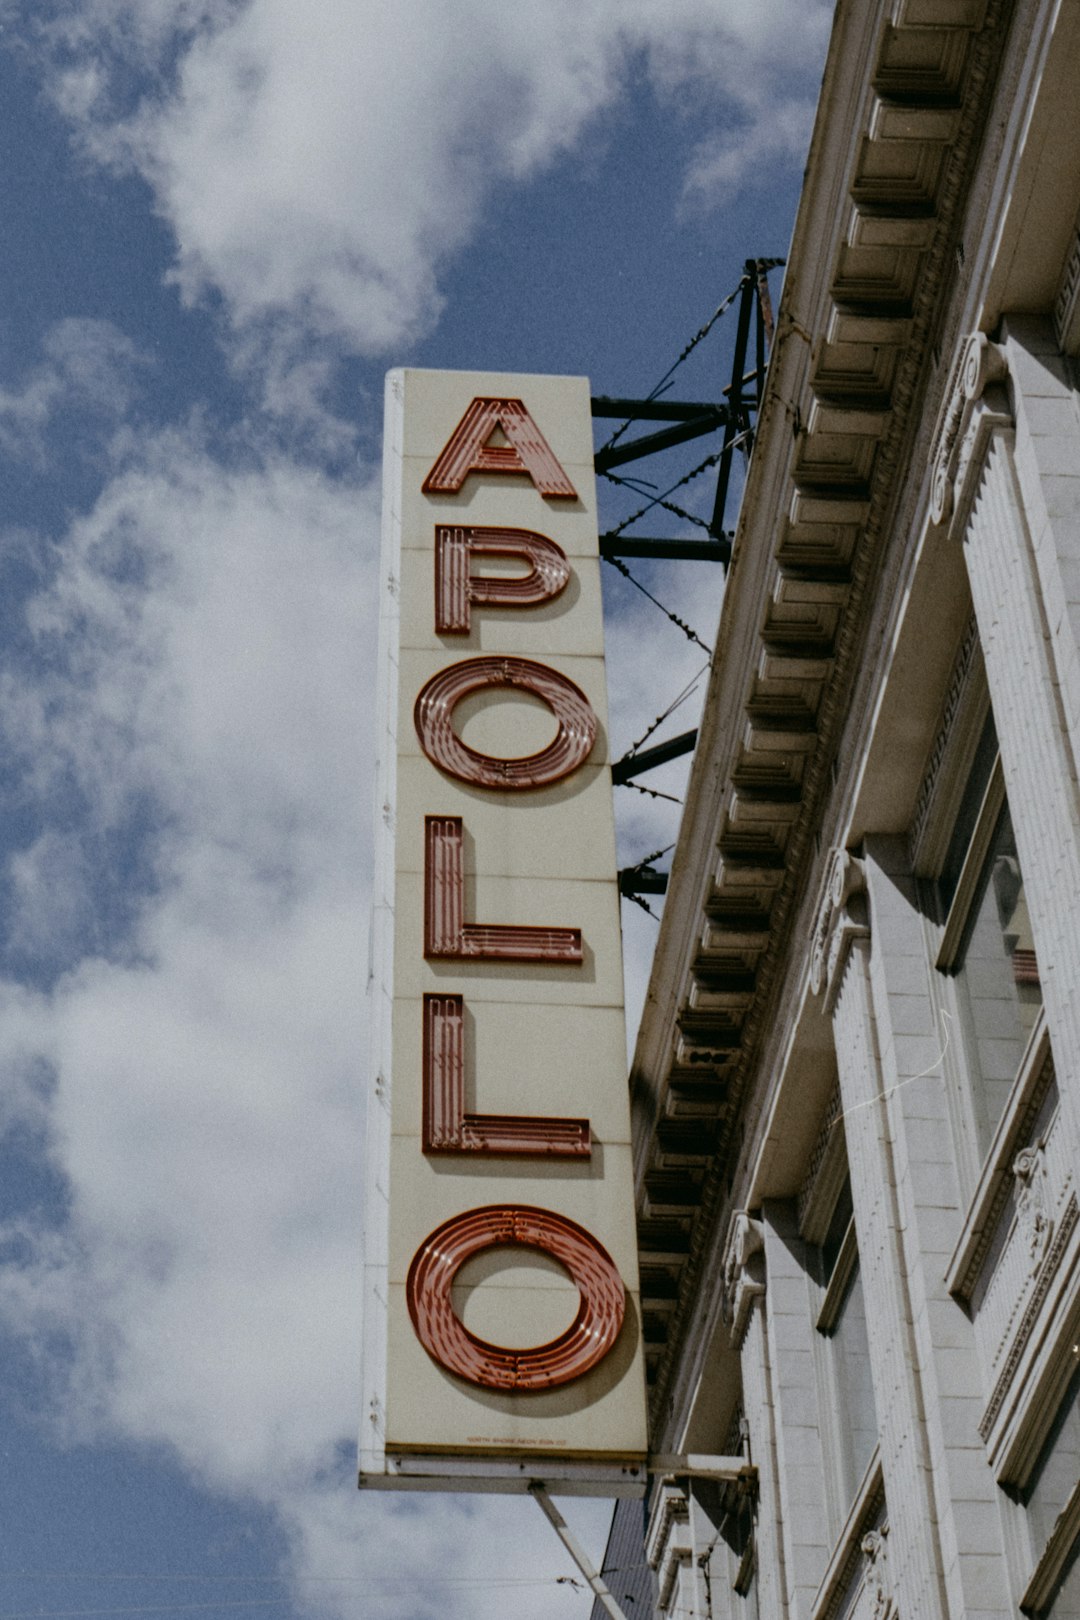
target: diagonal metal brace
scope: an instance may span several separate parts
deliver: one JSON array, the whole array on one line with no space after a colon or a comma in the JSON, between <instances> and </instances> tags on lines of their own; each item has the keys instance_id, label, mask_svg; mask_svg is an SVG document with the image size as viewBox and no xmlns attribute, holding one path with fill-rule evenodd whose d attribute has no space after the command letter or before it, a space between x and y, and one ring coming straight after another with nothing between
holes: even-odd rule
<instances>
[{"instance_id":1,"label":"diagonal metal brace","mask_svg":"<svg viewBox=\"0 0 1080 1620\"><path fill-rule=\"evenodd\" d=\"M614 1597L599 1573L595 1570L584 1548L573 1533L549 1496L545 1485L541 1482L531 1482L528 1488L531 1495L536 1499L545 1515L553 1526L595 1596L613 1620L628 1620L627 1616Z\"/></svg>"},{"instance_id":2,"label":"diagonal metal brace","mask_svg":"<svg viewBox=\"0 0 1080 1620\"><path fill-rule=\"evenodd\" d=\"M710 433L726 425L729 416L725 407L713 407L705 410L695 417L665 429L603 448L595 453L594 466L597 474L602 474L612 468L656 453Z\"/></svg>"}]
</instances>

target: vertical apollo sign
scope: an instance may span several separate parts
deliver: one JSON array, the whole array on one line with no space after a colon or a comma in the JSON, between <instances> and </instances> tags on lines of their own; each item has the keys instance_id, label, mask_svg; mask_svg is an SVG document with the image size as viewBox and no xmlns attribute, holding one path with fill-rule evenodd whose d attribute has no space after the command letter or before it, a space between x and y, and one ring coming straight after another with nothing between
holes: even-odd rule
<instances>
[{"instance_id":1,"label":"vertical apollo sign","mask_svg":"<svg viewBox=\"0 0 1080 1620\"><path fill-rule=\"evenodd\" d=\"M375 1054L368 1131L362 1486L513 1490L540 1476L564 1489L610 1493L641 1488L645 1432L618 904L610 778L589 391L586 379L404 371L387 377L379 717L379 856L373 916L371 1015Z\"/></svg>"}]
</instances>

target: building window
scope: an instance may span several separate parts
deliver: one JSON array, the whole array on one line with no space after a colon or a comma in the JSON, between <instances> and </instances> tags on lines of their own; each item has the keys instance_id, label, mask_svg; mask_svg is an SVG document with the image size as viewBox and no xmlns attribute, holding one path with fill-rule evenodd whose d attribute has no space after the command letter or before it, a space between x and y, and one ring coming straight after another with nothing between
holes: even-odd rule
<instances>
[{"instance_id":1,"label":"building window","mask_svg":"<svg viewBox=\"0 0 1080 1620\"><path fill-rule=\"evenodd\" d=\"M740 1489L728 1502L721 1518L717 1539L725 1549L722 1576L733 1593L730 1612L740 1620L758 1620L756 1549L754 1529L754 1506L752 1498L746 1490ZM716 1577L717 1561L714 1553L711 1563L710 1581ZM722 1607L719 1612L728 1613Z\"/></svg>"},{"instance_id":2,"label":"building window","mask_svg":"<svg viewBox=\"0 0 1080 1620\"><path fill-rule=\"evenodd\" d=\"M956 1011L970 1089L979 1159L985 1156L1017 1075L1043 999L1023 881L1005 790L992 716L987 715L938 880L938 893L945 921L936 967L954 979Z\"/></svg>"},{"instance_id":3,"label":"building window","mask_svg":"<svg viewBox=\"0 0 1080 1620\"><path fill-rule=\"evenodd\" d=\"M878 1442L878 1426L872 1379L865 1304L854 1223L849 1179L841 1188L821 1250L819 1280L823 1289L816 1326L823 1340L824 1406L829 1415L828 1434L831 1438L833 1531L838 1531L863 1480Z\"/></svg>"},{"instance_id":4,"label":"building window","mask_svg":"<svg viewBox=\"0 0 1080 1620\"><path fill-rule=\"evenodd\" d=\"M1022 1499L1034 1573L1021 1601L1022 1613L1051 1620L1080 1620L1080 1368L1079 1364Z\"/></svg>"}]
</instances>

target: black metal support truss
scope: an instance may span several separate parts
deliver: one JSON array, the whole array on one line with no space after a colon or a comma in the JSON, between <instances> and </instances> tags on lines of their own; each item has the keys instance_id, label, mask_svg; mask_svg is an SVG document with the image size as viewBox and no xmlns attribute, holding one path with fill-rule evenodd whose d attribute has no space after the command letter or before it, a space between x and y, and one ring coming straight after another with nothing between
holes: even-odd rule
<instances>
[{"instance_id":1,"label":"black metal support truss","mask_svg":"<svg viewBox=\"0 0 1080 1620\"><path fill-rule=\"evenodd\" d=\"M757 293L756 262L747 260L741 288L736 339L730 383L724 391L728 406L710 533L722 533L733 458L737 440L749 451L750 417L751 401L743 398L743 390L748 382L754 381L755 387L753 406L757 403L763 378L763 358L759 346L758 363L753 372L746 373L746 358L751 318Z\"/></svg>"},{"instance_id":2,"label":"black metal support truss","mask_svg":"<svg viewBox=\"0 0 1080 1620\"><path fill-rule=\"evenodd\" d=\"M752 412L756 412L765 379L768 346L773 338L773 313L767 278L768 270L785 262L781 259L747 259L737 291L738 303L737 326L730 382L722 391L722 402L667 401L662 398L633 399L598 396L591 399L593 417L672 424L623 442L610 443L595 454L595 469L600 474L722 429L715 498L710 523L702 525L709 537L697 540L664 539L613 532L600 536L600 554L608 559L638 557L674 560L705 560L719 562L726 568L730 559L731 537L724 525L735 450L749 454L753 436ZM748 369L747 363L752 320L754 328L754 364Z\"/></svg>"},{"instance_id":3,"label":"black metal support truss","mask_svg":"<svg viewBox=\"0 0 1080 1620\"><path fill-rule=\"evenodd\" d=\"M722 401L713 403L595 396L590 403L594 418L618 418L625 426L594 456L597 475L722 430L720 454L709 459L719 466L711 519L701 539L665 539L616 531L599 536L600 555L610 561L629 558L719 561L726 570L730 560L732 535L724 526L734 453L738 449L749 455L754 429L751 413L757 412L764 385L768 351L774 336L774 318L766 273L783 259L747 259L738 288L694 338L672 368L676 368L729 304L738 298L737 329L730 381L722 391ZM699 733L693 729L654 746L624 756L611 767L612 784L637 786L636 776L693 751ZM644 897L665 895L670 875L651 864L664 850L618 872L619 893L655 916ZM636 421L666 423L666 427L620 442L623 430ZM754 365L746 367L752 318L754 323Z\"/></svg>"},{"instance_id":4,"label":"black metal support truss","mask_svg":"<svg viewBox=\"0 0 1080 1620\"><path fill-rule=\"evenodd\" d=\"M706 412L726 413L726 407L698 402L685 402L673 401L662 398L644 400L603 396L594 396L591 401L591 414L598 418L616 418L626 420L685 422L693 421Z\"/></svg>"}]
</instances>

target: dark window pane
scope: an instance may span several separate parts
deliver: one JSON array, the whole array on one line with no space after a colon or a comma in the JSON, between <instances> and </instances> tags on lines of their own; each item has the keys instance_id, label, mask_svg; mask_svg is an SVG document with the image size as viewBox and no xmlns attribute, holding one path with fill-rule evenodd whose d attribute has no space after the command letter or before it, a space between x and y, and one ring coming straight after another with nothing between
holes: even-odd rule
<instances>
[{"instance_id":1,"label":"dark window pane","mask_svg":"<svg viewBox=\"0 0 1080 1620\"><path fill-rule=\"evenodd\" d=\"M1026 1502L1036 1555L1040 1556L1062 1511L1080 1480L1080 1370L1078 1366L1034 1471ZM1080 1620L1080 1559L1075 1548L1070 1563L1066 1568L1050 1606L1044 1612L1049 1620Z\"/></svg>"},{"instance_id":2,"label":"dark window pane","mask_svg":"<svg viewBox=\"0 0 1080 1620\"><path fill-rule=\"evenodd\" d=\"M822 1248L823 1274L822 1280L826 1285L831 1277L846 1233L853 1214L853 1208L850 1181L846 1181L837 1201Z\"/></svg>"},{"instance_id":3,"label":"dark window pane","mask_svg":"<svg viewBox=\"0 0 1080 1620\"><path fill-rule=\"evenodd\" d=\"M865 1304L860 1272L856 1265L832 1334L840 1412L840 1452L846 1499L850 1501L863 1476L878 1439L878 1430L867 1334Z\"/></svg>"},{"instance_id":4,"label":"dark window pane","mask_svg":"<svg viewBox=\"0 0 1080 1620\"><path fill-rule=\"evenodd\" d=\"M944 915L952 901L998 751L998 745L992 715L988 714L977 748L973 764L960 806L940 877L939 886Z\"/></svg>"},{"instance_id":5,"label":"dark window pane","mask_svg":"<svg viewBox=\"0 0 1080 1620\"><path fill-rule=\"evenodd\" d=\"M980 1125L984 1151L997 1123L1014 1080L1042 998L1028 911L1008 806L1003 808L977 890L957 972L958 985L967 1015L971 1052L981 1084L982 1117Z\"/></svg>"}]
</instances>

